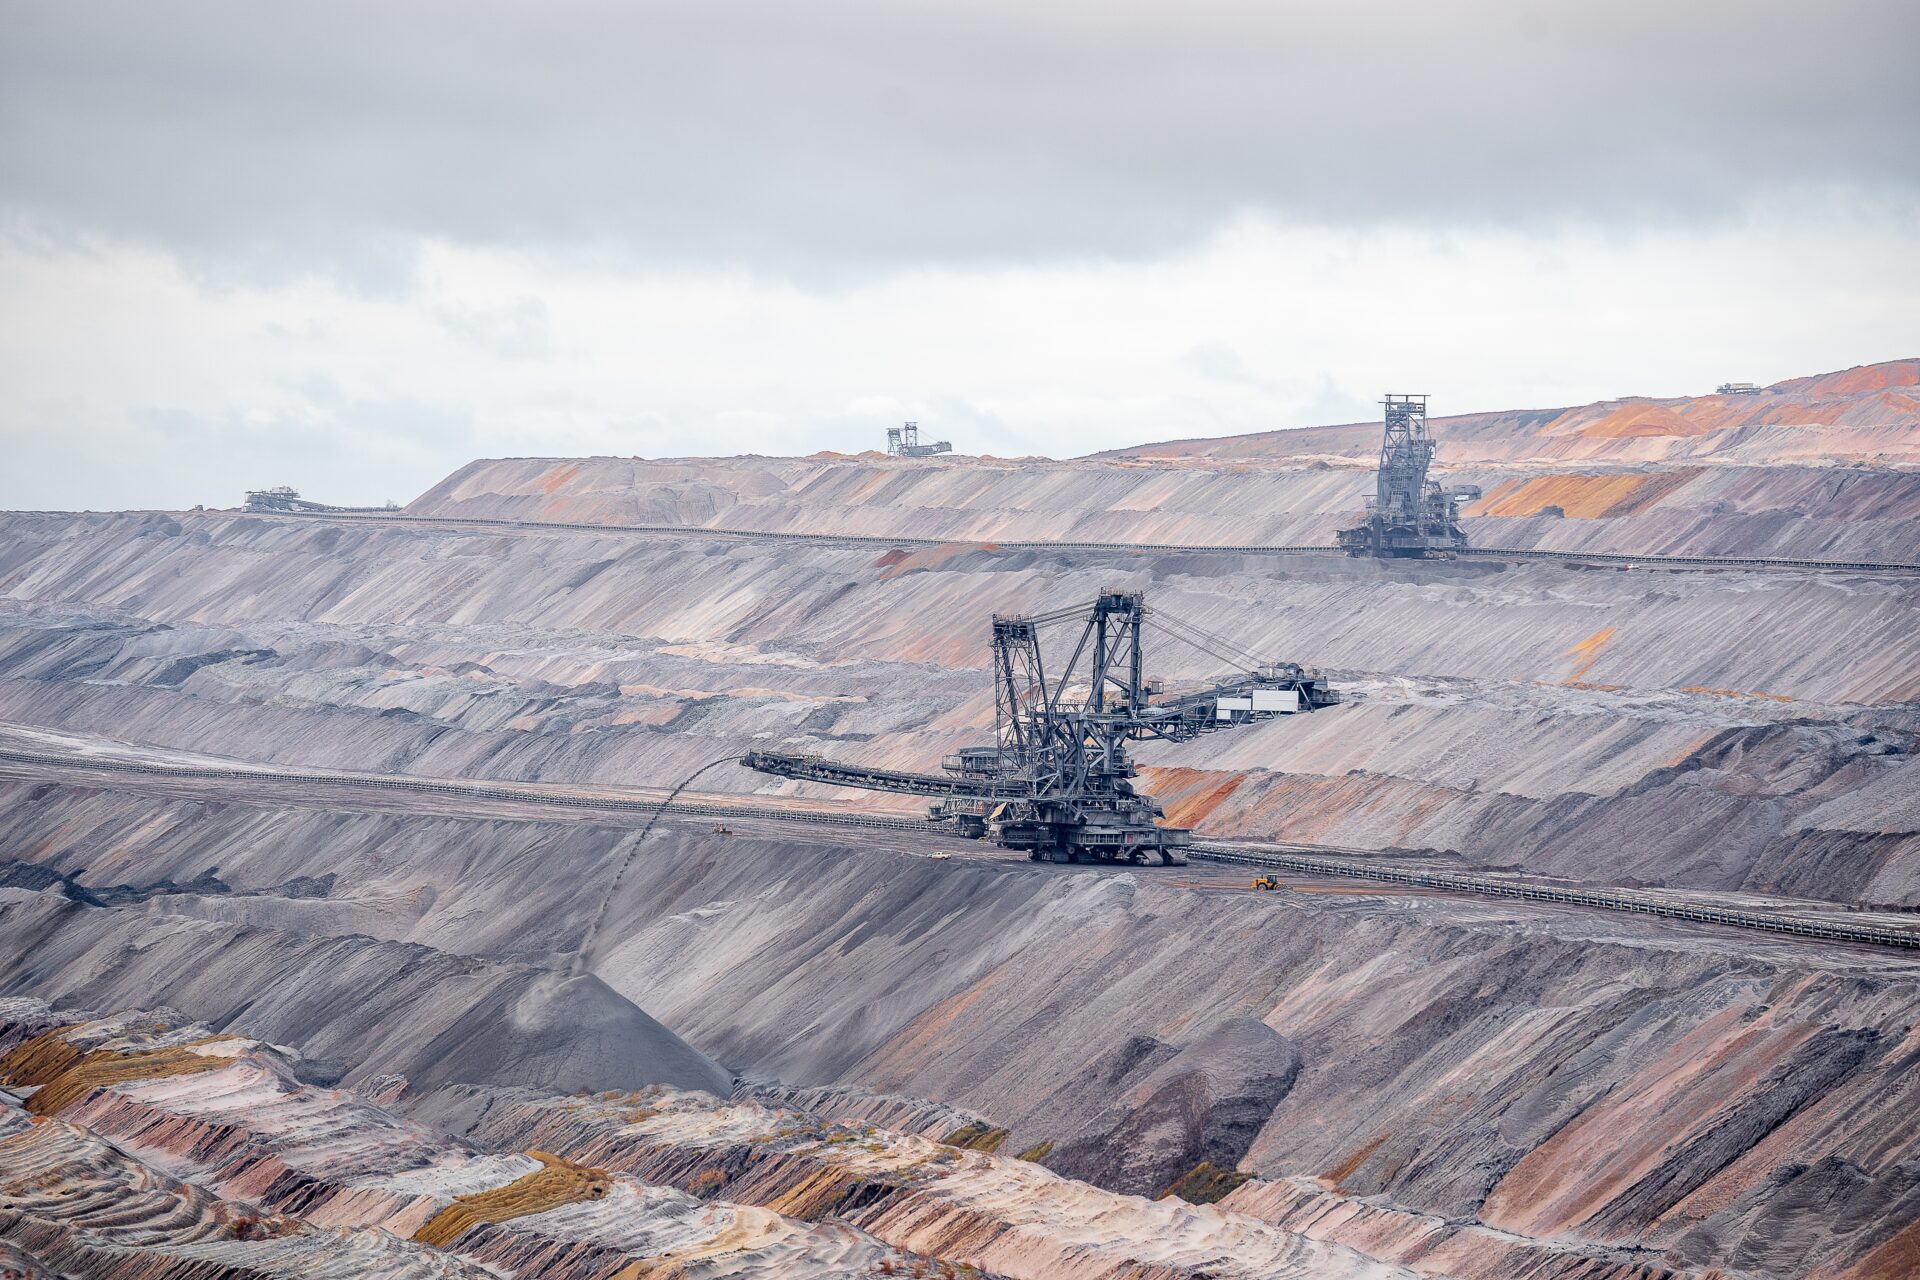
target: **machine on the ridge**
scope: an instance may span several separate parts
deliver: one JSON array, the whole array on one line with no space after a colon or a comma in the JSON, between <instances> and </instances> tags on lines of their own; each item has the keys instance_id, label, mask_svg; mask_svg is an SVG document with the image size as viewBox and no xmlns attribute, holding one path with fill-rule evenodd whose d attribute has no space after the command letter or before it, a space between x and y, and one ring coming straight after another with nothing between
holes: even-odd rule
<instances>
[{"instance_id":1,"label":"machine on the ridge","mask_svg":"<svg viewBox=\"0 0 1920 1280\"><path fill-rule=\"evenodd\" d=\"M1147 605L1141 593L1107 591L1091 603L1035 616L996 616L991 627L996 697L995 744L963 748L943 761L944 774L925 774L828 761L813 755L754 751L741 758L745 766L771 775L843 786L934 797L930 817L954 822L961 835L988 837L1004 847L1026 850L1033 860L1145 863L1151 854L1170 866L1184 862L1177 852L1191 841L1189 830L1158 825L1164 808L1132 784L1136 773L1125 743L1155 739L1177 741L1279 715L1310 711L1340 701L1325 679L1293 663L1264 662L1231 643ZM1144 675L1143 623L1241 670L1202 688L1163 696L1161 683ZM1082 624L1070 657L1050 674L1041 643L1042 629L1077 620Z\"/></svg>"},{"instance_id":2,"label":"machine on the ridge","mask_svg":"<svg viewBox=\"0 0 1920 1280\"><path fill-rule=\"evenodd\" d=\"M887 429L888 446L887 454L897 457L929 457L952 452L951 442L943 441L921 443L918 422L907 421L900 427Z\"/></svg>"},{"instance_id":3,"label":"machine on the ridge","mask_svg":"<svg viewBox=\"0 0 1920 1280\"><path fill-rule=\"evenodd\" d=\"M296 488L282 485L246 492L243 510L252 513L332 514L337 513L388 513L400 511L400 504L390 500L380 507L346 507L326 504L302 497Z\"/></svg>"},{"instance_id":4,"label":"machine on the ridge","mask_svg":"<svg viewBox=\"0 0 1920 1280\"><path fill-rule=\"evenodd\" d=\"M327 509L325 505L302 497L297 490L290 486L281 485L246 492L244 509L250 512L321 512Z\"/></svg>"},{"instance_id":5,"label":"machine on the ridge","mask_svg":"<svg viewBox=\"0 0 1920 1280\"><path fill-rule=\"evenodd\" d=\"M1383 436L1374 497L1367 499L1367 522L1336 534L1337 544L1353 556L1413 558L1450 558L1467 544L1459 521L1459 504L1481 496L1480 488L1469 485L1446 488L1428 478L1437 443L1427 433L1426 395L1387 395Z\"/></svg>"}]
</instances>

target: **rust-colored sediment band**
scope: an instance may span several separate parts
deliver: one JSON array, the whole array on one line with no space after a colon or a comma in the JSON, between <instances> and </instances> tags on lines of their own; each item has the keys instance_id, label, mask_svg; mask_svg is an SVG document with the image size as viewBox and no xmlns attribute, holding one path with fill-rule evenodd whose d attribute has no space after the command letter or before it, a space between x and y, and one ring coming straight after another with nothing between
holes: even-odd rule
<instances>
[{"instance_id":1,"label":"rust-colored sediment band","mask_svg":"<svg viewBox=\"0 0 1920 1280\"><path fill-rule=\"evenodd\" d=\"M221 1068L230 1064L230 1058L194 1053L192 1047L233 1038L215 1035L180 1045L155 1049L126 1051L103 1049L86 1052L56 1067L61 1055L53 1045L40 1045L43 1035L15 1052L35 1051L29 1062L36 1078L26 1079L24 1075L0 1074L7 1082L39 1085L25 1103L27 1112L50 1117L100 1088L118 1084L190 1074ZM11 1066L14 1055L9 1055L8 1062L0 1066Z\"/></svg>"},{"instance_id":2,"label":"rust-colored sediment band","mask_svg":"<svg viewBox=\"0 0 1920 1280\"><path fill-rule=\"evenodd\" d=\"M411 1239L445 1249L475 1226L507 1221L569 1204L606 1197L612 1181L604 1171L588 1168L538 1150L526 1153L541 1162L542 1167L500 1187L460 1197L432 1216Z\"/></svg>"}]
</instances>

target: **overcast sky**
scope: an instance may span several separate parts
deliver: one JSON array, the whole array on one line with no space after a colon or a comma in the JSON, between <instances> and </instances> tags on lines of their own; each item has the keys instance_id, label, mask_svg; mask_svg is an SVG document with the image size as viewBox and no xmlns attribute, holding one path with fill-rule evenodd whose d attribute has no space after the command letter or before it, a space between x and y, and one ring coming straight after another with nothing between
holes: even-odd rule
<instances>
[{"instance_id":1,"label":"overcast sky","mask_svg":"<svg viewBox=\"0 0 1920 1280\"><path fill-rule=\"evenodd\" d=\"M884 0L590 4L0 3L0 507L231 506L245 487L282 482L342 503L409 498L476 455L854 452L908 416L968 453L1069 455L1148 440L1367 419L1384 390L1427 391L1437 412L1568 404L1622 394L1683 394L1920 353L1920 6L1904 0L1428 4L979 0L945 7Z\"/></svg>"}]
</instances>

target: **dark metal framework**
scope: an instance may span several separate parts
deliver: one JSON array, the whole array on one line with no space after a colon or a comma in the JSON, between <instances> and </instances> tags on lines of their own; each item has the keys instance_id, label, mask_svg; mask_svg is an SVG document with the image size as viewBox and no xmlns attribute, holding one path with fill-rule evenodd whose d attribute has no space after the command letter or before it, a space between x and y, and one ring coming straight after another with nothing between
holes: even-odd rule
<instances>
[{"instance_id":1,"label":"dark metal framework","mask_svg":"<svg viewBox=\"0 0 1920 1280\"><path fill-rule=\"evenodd\" d=\"M1368 500L1366 524L1337 533L1337 544L1354 556L1448 558L1466 546L1466 538L1459 524L1459 503L1481 496L1478 486L1443 487L1428 477L1437 445L1427 432L1427 396L1389 394L1384 401L1384 432L1377 472L1375 496Z\"/></svg>"},{"instance_id":2,"label":"dark metal framework","mask_svg":"<svg viewBox=\"0 0 1920 1280\"><path fill-rule=\"evenodd\" d=\"M244 510L251 512L312 513L358 513L399 511L399 504L390 501L382 507L339 507L303 498L296 489L284 485L246 492Z\"/></svg>"},{"instance_id":3,"label":"dark metal framework","mask_svg":"<svg viewBox=\"0 0 1920 1280\"><path fill-rule=\"evenodd\" d=\"M270 511L307 512L326 510L325 504L302 498L296 489L282 485L259 490L247 491L245 501L245 509L249 511L264 512Z\"/></svg>"},{"instance_id":4,"label":"dark metal framework","mask_svg":"<svg viewBox=\"0 0 1920 1280\"><path fill-rule=\"evenodd\" d=\"M742 758L747 768L794 779L936 797L930 817L953 821L964 835L989 836L1002 846L1026 850L1033 860L1145 862L1151 854L1172 865L1191 836L1186 829L1157 825L1165 810L1152 797L1137 790L1126 743L1154 739L1181 742L1211 731L1331 705L1340 699L1323 678L1292 663L1266 663L1218 636L1147 606L1141 593L1107 591L1090 604L1033 616L995 616L992 633L996 729L994 745L964 748L943 760L944 774L922 774L831 762L809 755L755 751ZM1148 623L1242 670L1202 688L1168 697L1144 673L1143 624ZM1050 672L1041 631L1075 620L1082 622L1070 656Z\"/></svg>"},{"instance_id":5,"label":"dark metal framework","mask_svg":"<svg viewBox=\"0 0 1920 1280\"><path fill-rule=\"evenodd\" d=\"M949 441L940 441L924 444L920 443L918 422L908 421L900 427L888 429L888 454L892 456L917 457L931 456L951 452L952 447Z\"/></svg>"}]
</instances>

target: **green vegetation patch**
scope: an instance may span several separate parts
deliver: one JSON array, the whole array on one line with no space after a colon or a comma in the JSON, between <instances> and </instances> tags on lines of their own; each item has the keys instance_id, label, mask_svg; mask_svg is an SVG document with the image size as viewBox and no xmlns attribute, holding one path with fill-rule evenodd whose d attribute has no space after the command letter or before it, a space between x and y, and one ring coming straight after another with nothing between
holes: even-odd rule
<instances>
[{"instance_id":1,"label":"green vegetation patch","mask_svg":"<svg viewBox=\"0 0 1920 1280\"><path fill-rule=\"evenodd\" d=\"M944 1145L990 1153L995 1152L1008 1136L1009 1131L980 1121L956 1128L940 1140Z\"/></svg>"},{"instance_id":2,"label":"green vegetation patch","mask_svg":"<svg viewBox=\"0 0 1920 1280\"><path fill-rule=\"evenodd\" d=\"M1222 1170L1208 1161L1202 1161L1166 1189L1162 1196L1175 1196L1194 1204L1212 1204L1224 1198L1251 1178L1251 1174L1234 1170Z\"/></svg>"}]
</instances>

